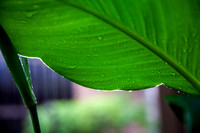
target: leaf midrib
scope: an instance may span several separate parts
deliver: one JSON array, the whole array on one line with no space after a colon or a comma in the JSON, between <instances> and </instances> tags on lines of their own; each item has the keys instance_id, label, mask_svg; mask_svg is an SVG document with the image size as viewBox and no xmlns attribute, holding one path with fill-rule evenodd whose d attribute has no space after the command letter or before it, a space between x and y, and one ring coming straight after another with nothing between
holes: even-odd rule
<instances>
[{"instance_id":1,"label":"leaf midrib","mask_svg":"<svg viewBox=\"0 0 200 133\"><path fill-rule=\"evenodd\" d=\"M138 42L142 45L148 49L160 58L166 62L185 78L200 94L200 81L189 72L183 67L180 65L173 59L170 56L163 52L152 44L152 43L146 40L142 37L140 36L128 29L124 26L119 24L114 21L113 21L107 17L101 15L93 11L86 7L83 7L79 5L72 3L73 2L59 0L59 1L68 5L72 7L87 13L94 16L95 17L105 22L115 28L122 32L133 39Z\"/></svg>"}]
</instances>

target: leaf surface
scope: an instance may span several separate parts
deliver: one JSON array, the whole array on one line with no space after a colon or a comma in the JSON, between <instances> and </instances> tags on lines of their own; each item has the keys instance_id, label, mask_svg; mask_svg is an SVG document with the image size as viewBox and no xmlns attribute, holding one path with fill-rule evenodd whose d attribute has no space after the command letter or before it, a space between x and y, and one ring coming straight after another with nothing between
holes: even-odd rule
<instances>
[{"instance_id":1,"label":"leaf surface","mask_svg":"<svg viewBox=\"0 0 200 133\"><path fill-rule=\"evenodd\" d=\"M174 89L193 94L197 94L200 89L200 72L199 68L200 56L199 48L200 36L200 4L198 0L125 0L123 1L109 0L46 0L26 1L28 0L18 1L13 0L7 1L5 0L0 2L0 24L4 27L8 34L18 53L25 56L41 58L45 64L61 75L79 84L92 88L106 90L113 90L117 89L126 90L133 90L153 87L162 83Z\"/></svg>"}]
</instances>

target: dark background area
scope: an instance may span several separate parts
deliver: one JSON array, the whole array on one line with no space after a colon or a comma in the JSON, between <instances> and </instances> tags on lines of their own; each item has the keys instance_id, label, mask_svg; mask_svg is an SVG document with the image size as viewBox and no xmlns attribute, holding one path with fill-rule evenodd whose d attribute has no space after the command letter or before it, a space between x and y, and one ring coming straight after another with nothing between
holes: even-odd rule
<instances>
[{"instance_id":1,"label":"dark background area","mask_svg":"<svg viewBox=\"0 0 200 133\"><path fill-rule=\"evenodd\" d=\"M23 104L22 100L18 91L18 90L15 85L8 69L0 52L0 128L3 133L20 133L22 128L22 122L24 119L26 115L27 111ZM54 72L46 66L39 60L37 59L38 60L29 59L30 67L31 74L34 91L37 99L38 104L40 104L44 102L49 100L60 99L72 99L72 95L71 82Z\"/></svg>"}]
</instances>

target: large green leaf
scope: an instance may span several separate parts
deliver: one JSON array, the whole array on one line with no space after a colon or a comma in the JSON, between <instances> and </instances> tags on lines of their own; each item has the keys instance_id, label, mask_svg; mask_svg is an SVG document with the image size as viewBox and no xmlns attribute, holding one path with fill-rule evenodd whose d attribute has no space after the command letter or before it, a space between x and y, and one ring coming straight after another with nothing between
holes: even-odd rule
<instances>
[{"instance_id":1,"label":"large green leaf","mask_svg":"<svg viewBox=\"0 0 200 133\"><path fill-rule=\"evenodd\" d=\"M61 75L79 84L89 87L98 89L111 90L115 89L130 90L148 88L163 83L169 87L189 93L197 94L200 89L200 72L199 68L200 64L200 54L199 50L200 36L200 4L199 0L108 0L39 0L32 1L26 0L1 0L0 7L0 23L5 29L18 53L25 56L38 57L42 59L44 63Z\"/></svg>"}]
</instances>

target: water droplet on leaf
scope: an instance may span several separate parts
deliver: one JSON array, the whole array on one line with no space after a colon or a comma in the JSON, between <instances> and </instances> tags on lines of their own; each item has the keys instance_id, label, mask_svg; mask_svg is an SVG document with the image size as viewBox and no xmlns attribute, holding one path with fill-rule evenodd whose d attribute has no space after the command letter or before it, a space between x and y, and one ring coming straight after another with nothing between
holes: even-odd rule
<instances>
[{"instance_id":1,"label":"water droplet on leaf","mask_svg":"<svg viewBox=\"0 0 200 133\"><path fill-rule=\"evenodd\" d=\"M181 87L177 87L181 90L183 89ZM179 92L180 92L180 91L179 90Z\"/></svg>"},{"instance_id":2,"label":"water droplet on leaf","mask_svg":"<svg viewBox=\"0 0 200 133\"><path fill-rule=\"evenodd\" d=\"M33 4L33 8L39 8L40 6L35 4L34 6Z\"/></svg>"},{"instance_id":3,"label":"water droplet on leaf","mask_svg":"<svg viewBox=\"0 0 200 133\"><path fill-rule=\"evenodd\" d=\"M36 14L38 13L36 11L32 11L30 12L25 12L26 17L30 18Z\"/></svg>"},{"instance_id":4,"label":"water droplet on leaf","mask_svg":"<svg viewBox=\"0 0 200 133\"><path fill-rule=\"evenodd\" d=\"M98 40L102 41L103 39L103 37L101 36L96 37L98 38Z\"/></svg>"},{"instance_id":5,"label":"water droplet on leaf","mask_svg":"<svg viewBox=\"0 0 200 133\"><path fill-rule=\"evenodd\" d=\"M186 42L187 44L188 40L187 38L184 34L183 38L184 42Z\"/></svg>"},{"instance_id":6,"label":"water droplet on leaf","mask_svg":"<svg viewBox=\"0 0 200 133\"><path fill-rule=\"evenodd\" d=\"M76 68L78 66L74 65L72 65L67 67L71 68Z\"/></svg>"},{"instance_id":7,"label":"water droplet on leaf","mask_svg":"<svg viewBox=\"0 0 200 133\"><path fill-rule=\"evenodd\" d=\"M173 76L177 75L173 72L170 74Z\"/></svg>"},{"instance_id":8,"label":"water droplet on leaf","mask_svg":"<svg viewBox=\"0 0 200 133\"><path fill-rule=\"evenodd\" d=\"M125 48L128 46L125 44L122 46Z\"/></svg>"},{"instance_id":9,"label":"water droplet on leaf","mask_svg":"<svg viewBox=\"0 0 200 133\"><path fill-rule=\"evenodd\" d=\"M191 53L192 52L192 48L189 48L188 52Z\"/></svg>"},{"instance_id":10,"label":"water droplet on leaf","mask_svg":"<svg viewBox=\"0 0 200 133\"><path fill-rule=\"evenodd\" d=\"M196 32L195 31L192 35L192 37L195 37L196 36Z\"/></svg>"},{"instance_id":11,"label":"water droplet on leaf","mask_svg":"<svg viewBox=\"0 0 200 133\"><path fill-rule=\"evenodd\" d=\"M164 39L163 38L161 42L164 44L166 43L166 40Z\"/></svg>"},{"instance_id":12,"label":"water droplet on leaf","mask_svg":"<svg viewBox=\"0 0 200 133\"><path fill-rule=\"evenodd\" d=\"M183 50L183 51L185 54L187 50L186 49L185 47Z\"/></svg>"}]
</instances>

